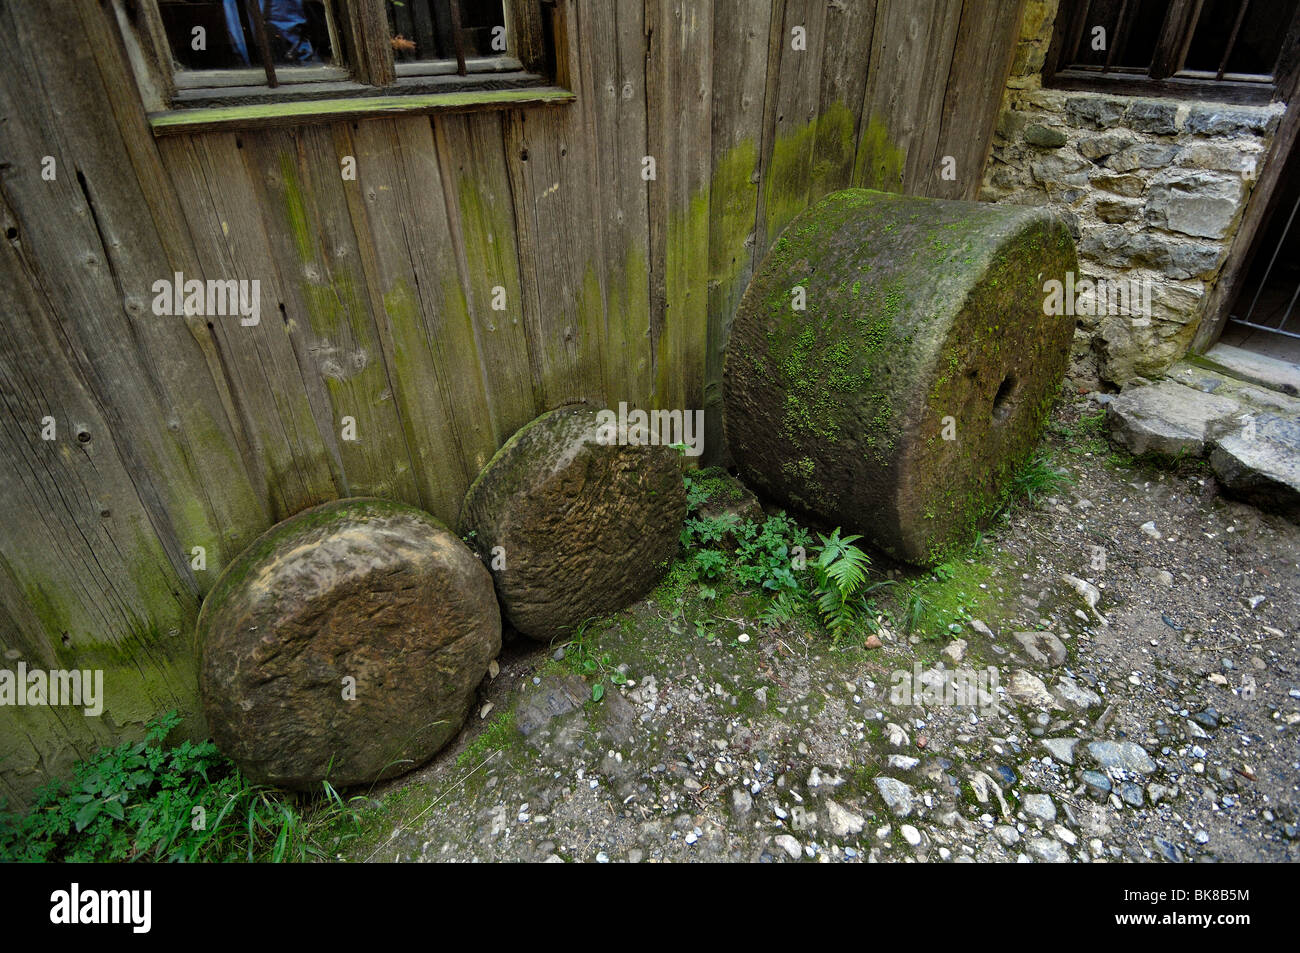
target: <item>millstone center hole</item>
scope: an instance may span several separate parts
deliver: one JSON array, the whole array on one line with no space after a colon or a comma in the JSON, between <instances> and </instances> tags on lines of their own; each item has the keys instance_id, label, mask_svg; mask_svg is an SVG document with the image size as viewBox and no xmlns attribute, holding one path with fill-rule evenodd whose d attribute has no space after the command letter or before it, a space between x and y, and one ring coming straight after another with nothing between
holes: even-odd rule
<instances>
[{"instance_id":1,"label":"millstone center hole","mask_svg":"<svg viewBox=\"0 0 1300 953\"><path fill-rule=\"evenodd\" d=\"M994 397L991 411L994 421L1000 421L1006 419L1012 408L1011 397L1016 386L1016 382L1013 376L1008 374L1001 383Z\"/></svg>"}]
</instances>

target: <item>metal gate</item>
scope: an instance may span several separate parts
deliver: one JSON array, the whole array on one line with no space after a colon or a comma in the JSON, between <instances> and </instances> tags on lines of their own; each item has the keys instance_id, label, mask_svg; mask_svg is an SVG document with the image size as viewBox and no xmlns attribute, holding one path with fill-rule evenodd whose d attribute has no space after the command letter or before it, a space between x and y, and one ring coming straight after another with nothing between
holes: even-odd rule
<instances>
[{"instance_id":1,"label":"metal gate","mask_svg":"<svg viewBox=\"0 0 1300 953\"><path fill-rule=\"evenodd\" d=\"M1296 255L1294 249L1287 251L1287 242L1293 228L1300 230L1300 224L1296 220L1300 205L1300 194L1290 210L1282 234L1271 250L1267 250L1270 256L1267 267L1245 311L1240 315L1232 313L1228 319L1232 323L1300 340L1300 313L1297 309L1297 302L1300 297L1300 255ZM1242 294L1237 300L1238 305L1246 297Z\"/></svg>"}]
</instances>

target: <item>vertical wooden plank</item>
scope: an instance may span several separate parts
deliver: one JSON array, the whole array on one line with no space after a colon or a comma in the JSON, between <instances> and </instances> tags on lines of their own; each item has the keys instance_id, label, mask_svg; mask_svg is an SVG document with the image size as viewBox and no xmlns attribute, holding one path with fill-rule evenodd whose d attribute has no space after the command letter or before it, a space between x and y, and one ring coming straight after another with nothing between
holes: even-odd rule
<instances>
[{"instance_id":1,"label":"vertical wooden plank","mask_svg":"<svg viewBox=\"0 0 1300 953\"><path fill-rule=\"evenodd\" d=\"M941 122L943 103L961 12L961 0L879 0L867 86L865 93L854 179L859 185L917 194L924 190L930 175Z\"/></svg>"},{"instance_id":2,"label":"vertical wooden plank","mask_svg":"<svg viewBox=\"0 0 1300 953\"><path fill-rule=\"evenodd\" d=\"M656 371L656 400L659 406L687 410L703 408L708 326L709 179L711 155L700 144L711 140L712 6L673 0L651 0L647 4L647 25L651 28L647 86L649 100L651 154L657 159L657 179L651 183L651 211L663 248L664 321Z\"/></svg>"},{"instance_id":3,"label":"vertical wooden plank","mask_svg":"<svg viewBox=\"0 0 1300 953\"><path fill-rule=\"evenodd\" d=\"M978 192L1019 33L1024 1L993 5L972 0L965 0L963 7L945 94L940 135L937 140L925 194L943 198L974 199ZM955 160L955 179L942 179L942 160L948 154ZM982 76L988 77L982 83L975 80Z\"/></svg>"},{"instance_id":4,"label":"vertical wooden plank","mask_svg":"<svg viewBox=\"0 0 1300 953\"><path fill-rule=\"evenodd\" d=\"M7 668L24 661L29 667L102 670L104 712L89 718L79 708L0 706L0 789L17 802L44 777L67 772L72 762L165 709L194 710L194 671L190 635L198 598L175 571L174 555L160 542L149 504L141 498L122 447L76 360L70 359L53 304L21 258L18 242L9 240L0 249L0 285L5 301L4 347L0 348L0 513L0 596L9 625L0 626L0 649ZM15 221L6 205L0 211L0 225L13 229ZM54 440L43 439L46 415L54 419Z\"/></svg>"},{"instance_id":5,"label":"vertical wooden plank","mask_svg":"<svg viewBox=\"0 0 1300 953\"><path fill-rule=\"evenodd\" d=\"M497 447L465 292L457 268L431 122L426 116L361 122L335 128L342 147L357 157L358 189L348 191L354 226L360 240L362 261L383 348L424 507L454 526L467 486Z\"/></svg>"},{"instance_id":6,"label":"vertical wooden plank","mask_svg":"<svg viewBox=\"0 0 1300 953\"><path fill-rule=\"evenodd\" d=\"M345 5L349 22L349 37L351 41L351 54L356 62L350 64L356 76L362 81L378 86L390 85L396 79L390 40L389 26L383 0L350 0Z\"/></svg>"},{"instance_id":7,"label":"vertical wooden plank","mask_svg":"<svg viewBox=\"0 0 1300 953\"><path fill-rule=\"evenodd\" d=\"M770 49L766 139L762 155L762 181L758 211L758 252L761 256L788 222L808 205L821 90L821 62L825 46L826 4L823 0L785 0L780 23L773 22L774 33ZM795 32L796 27L803 29L806 49L795 49Z\"/></svg>"},{"instance_id":8,"label":"vertical wooden plank","mask_svg":"<svg viewBox=\"0 0 1300 953\"><path fill-rule=\"evenodd\" d=\"M813 145L807 200L810 204L829 192L847 187L851 182L856 154L862 106L868 75L876 11L875 0L863 0L855 3L829 3L825 10L824 42L820 67L821 76L817 124Z\"/></svg>"},{"instance_id":9,"label":"vertical wooden plank","mask_svg":"<svg viewBox=\"0 0 1300 953\"><path fill-rule=\"evenodd\" d=\"M759 147L763 141L763 123L772 0L721 0L714 7L714 21L711 134L711 181L709 222L708 348L705 393L706 461L713 462L721 458L723 440L721 427L722 369L736 307L753 270L759 175Z\"/></svg>"},{"instance_id":10,"label":"vertical wooden plank","mask_svg":"<svg viewBox=\"0 0 1300 953\"><path fill-rule=\"evenodd\" d=\"M540 394L534 393L528 327L524 319L525 303L519 271L519 255L501 114L493 112L472 116L440 116L434 123L452 236L487 391L495 445L502 445L515 431L539 414Z\"/></svg>"},{"instance_id":11,"label":"vertical wooden plank","mask_svg":"<svg viewBox=\"0 0 1300 953\"><path fill-rule=\"evenodd\" d=\"M225 133L163 140L160 147L207 276L259 282L261 313L257 326L242 326L237 319L209 321L251 448L257 479L275 521L339 495L336 458L322 434L318 413L328 418L328 403L320 392L318 376L304 374L299 362L302 332L281 309L286 297L271 262L273 254L243 155L243 142L239 135Z\"/></svg>"},{"instance_id":12,"label":"vertical wooden plank","mask_svg":"<svg viewBox=\"0 0 1300 953\"><path fill-rule=\"evenodd\" d=\"M596 180L595 139L590 72L582 69L580 15L577 0L557 0L555 11L558 80L579 92L577 103L565 109L511 112L506 126L506 150L515 203L525 307L536 334L531 337L546 408L579 398L604 403L606 336L600 220L601 206L593 187Z\"/></svg>"},{"instance_id":13,"label":"vertical wooden plank","mask_svg":"<svg viewBox=\"0 0 1300 953\"><path fill-rule=\"evenodd\" d=\"M546 61L546 55L543 31L541 5L533 0L506 0L505 8L508 42L508 48L519 59L526 69L536 72L544 71Z\"/></svg>"},{"instance_id":14,"label":"vertical wooden plank","mask_svg":"<svg viewBox=\"0 0 1300 953\"><path fill-rule=\"evenodd\" d=\"M187 554L195 544L205 548L215 571L260 529L265 513L248 479L240 449L201 343L209 334L201 322L152 312L154 281L173 278L173 263L159 236L150 209L168 203L155 182L147 199L124 153L143 157L143 148L128 149L113 113L100 105L107 96L78 12L60 3L44 23L0 10L0 57L8 64L9 79L0 89L0 106L9 154L17 159L2 186L14 244L31 281L45 294L63 346L100 405L127 458L129 470L179 578L194 592L205 591L215 574L192 575ZM53 177L42 176L43 156L49 155ZM47 94L34 98L27 91L39 88Z\"/></svg>"},{"instance_id":15,"label":"vertical wooden plank","mask_svg":"<svg viewBox=\"0 0 1300 953\"><path fill-rule=\"evenodd\" d=\"M583 42L579 46L580 73L589 87L593 137L589 145L594 176L592 190L599 205L598 215L606 336L605 382L607 399L612 406L623 400L634 406L647 406L654 393L649 326L649 221L648 184L642 177L642 158L648 153L645 75L646 41L643 25L643 0L586 0L580 6Z\"/></svg>"},{"instance_id":16,"label":"vertical wooden plank","mask_svg":"<svg viewBox=\"0 0 1300 953\"><path fill-rule=\"evenodd\" d=\"M255 200L263 215L275 270L302 373L325 402L316 412L325 441L338 465L336 480L344 496L370 495L420 502L402 427L374 321L344 189L356 186L344 180L341 161L328 126L306 126L296 130L266 130L244 137L244 154L252 172Z\"/></svg>"}]
</instances>

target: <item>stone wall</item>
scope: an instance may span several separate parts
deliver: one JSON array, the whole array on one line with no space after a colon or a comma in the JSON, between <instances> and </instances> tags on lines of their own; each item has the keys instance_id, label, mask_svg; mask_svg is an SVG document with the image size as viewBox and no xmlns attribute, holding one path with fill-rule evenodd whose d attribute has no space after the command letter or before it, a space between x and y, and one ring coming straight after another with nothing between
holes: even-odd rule
<instances>
[{"instance_id":1,"label":"stone wall","mask_svg":"<svg viewBox=\"0 0 1300 953\"><path fill-rule=\"evenodd\" d=\"M1044 89L1042 74L1058 0L1029 0L980 196L985 201L1051 205L1066 217L1079 245L1081 278L1150 282L1150 315L1097 309L1084 293L1078 311L1103 310L1103 314L1079 313L1069 377L1077 386L1091 388L1161 373L1188 350L1203 315L1208 291L1217 279L1284 108L1281 103L1263 107Z\"/></svg>"}]
</instances>

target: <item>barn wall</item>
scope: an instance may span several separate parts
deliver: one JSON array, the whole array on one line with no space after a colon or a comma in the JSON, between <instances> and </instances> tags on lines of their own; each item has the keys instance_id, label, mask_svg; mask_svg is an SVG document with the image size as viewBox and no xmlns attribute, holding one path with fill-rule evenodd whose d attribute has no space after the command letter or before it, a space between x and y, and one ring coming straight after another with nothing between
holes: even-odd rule
<instances>
[{"instance_id":1,"label":"barn wall","mask_svg":"<svg viewBox=\"0 0 1300 953\"><path fill-rule=\"evenodd\" d=\"M0 258L5 315L0 344L0 647L7 667L103 669L107 692L102 716L60 707L0 707L0 793L21 804L34 783L170 707L195 710L191 632L198 605L224 566L263 529L305 507L344 495L380 495L420 505L454 526L467 484L514 430L541 412L571 399L707 411L707 453L721 454L720 379L729 320L756 261L792 216L826 192L850 185L970 199L979 185L1019 20L1019 5L953 0L717 0L561 0L575 104L537 109L364 120L153 139L114 27L99 5L77 0L23 0L0 5L0 209L6 234ZM154 316L152 283L180 272L185 278L258 279L262 319ZM340 176L340 157L356 157L356 181ZM344 416L354 418L357 440L341 440ZM41 177L43 156L56 161L54 181ZM793 28L804 27L807 49L793 49ZM645 155L654 156L656 178L642 179ZM54 418L56 439L42 439L43 418ZM194 569L194 547L204 548L206 568ZM504 288L505 311L490 307Z\"/></svg>"}]
</instances>

